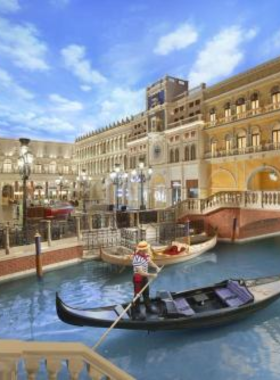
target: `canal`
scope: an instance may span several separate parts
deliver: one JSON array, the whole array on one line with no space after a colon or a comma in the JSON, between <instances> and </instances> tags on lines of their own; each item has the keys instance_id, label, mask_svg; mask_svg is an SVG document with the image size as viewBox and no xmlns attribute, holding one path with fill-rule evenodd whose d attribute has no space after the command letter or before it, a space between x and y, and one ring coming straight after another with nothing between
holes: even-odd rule
<instances>
[{"instance_id":1,"label":"canal","mask_svg":"<svg viewBox=\"0 0 280 380\"><path fill-rule=\"evenodd\" d=\"M113 330L98 349L99 353L132 375L139 380L151 380L160 378L162 380L201 380L207 378L218 380L275 380L280 378L280 300L271 306L247 319L219 328L194 331L158 332L151 333L120 330ZM55 292L58 291L65 302L78 307L91 307L129 301L132 296L131 271L128 267L124 272L100 262L89 261L81 264L46 273L42 281L38 282L35 276L0 285L0 339L13 339L47 341L74 341L81 342L92 347L104 333L104 329L77 327L65 324L58 319L55 309ZM226 278L252 278L260 276L280 274L280 236L240 245L220 244L210 251L190 262L164 268L152 285L151 293L165 289L176 291L211 284Z\"/></svg>"}]
</instances>

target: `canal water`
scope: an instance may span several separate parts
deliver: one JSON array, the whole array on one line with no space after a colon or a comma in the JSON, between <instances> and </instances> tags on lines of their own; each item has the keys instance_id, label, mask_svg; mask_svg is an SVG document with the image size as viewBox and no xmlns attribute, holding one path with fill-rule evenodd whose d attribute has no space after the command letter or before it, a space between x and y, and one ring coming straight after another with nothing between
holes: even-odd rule
<instances>
[{"instance_id":1,"label":"canal water","mask_svg":"<svg viewBox=\"0 0 280 380\"><path fill-rule=\"evenodd\" d=\"M152 380L156 379L167 380L201 380L207 378L217 380L275 380L280 378L280 300L271 306L244 320L226 326L204 330L148 333L144 332L117 330L111 331L104 342L97 348L99 353L132 375L139 380ZM78 327L65 324L58 319L55 309L55 292L58 291L65 302L78 307L93 307L99 305L107 305L132 300L131 270L127 268L123 272L104 263L90 261L74 266L46 273L42 281L38 282L35 276L0 285L0 339L13 339L47 341L77 341L92 347L104 333L105 329ZM211 284L227 278L252 278L260 276L280 274L280 237L240 245L220 244L210 251L190 262L164 268L152 285L151 290L152 294L159 290L165 289L175 291ZM62 371L59 379L66 379Z\"/></svg>"}]
</instances>

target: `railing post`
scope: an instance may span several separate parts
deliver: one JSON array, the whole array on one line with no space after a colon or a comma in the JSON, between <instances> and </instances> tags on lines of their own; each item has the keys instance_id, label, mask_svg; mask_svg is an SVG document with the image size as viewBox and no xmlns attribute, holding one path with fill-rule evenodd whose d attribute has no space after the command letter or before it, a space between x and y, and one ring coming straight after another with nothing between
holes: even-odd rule
<instances>
[{"instance_id":1,"label":"railing post","mask_svg":"<svg viewBox=\"0 0 280 380\"><path fill-rule=\"evenodd\" d=\"M92 215L90 214L88 214L88 221L89 227L89 231L92 231L93 227L92 222Z\"/></svg>"},{"instance_id":2,"label":"railing post","mask_svg":"<svg viewBox=\"0 0 280 380\"><path fill-rule=\"evenodd\" d=\"M81 233L81 218L78 214L76 217L76 222L77 234L77 238L79 242L82 238Z\"/></svg>"},{"instance_id":3,"label":"railing post","mask_svg":"<svg viewBox=\"0 0 280 380\"><path fill-rule=\"evenodd\" d=\"M38 231L37 231L34 237L35 239L35 245L36 263L36 273L38 278L42 278L43 276L42 263L41 246L41 236Z\"/></svg>"},{"instance_id":4,"label":"railing post","mask_svg":"<svg viewBox=\"0 0 280 380\"><path fill-rule=\"evenodd\" d=\"M51 239L51 220L48 220L46 221L47 225L47 237L48 245L50 248L52 240Z\"/></svg>"},{"instance_id":5,"label":"railing post","mask_svg":"<svg viewBox=\"0 0 280 380\"><path fill-rule=\"evenodd\" d=\"M10 246L9 231L9 222L7 222L5 233L5 252L7 256L10 252Z\"/></svg>"}]
</instances>

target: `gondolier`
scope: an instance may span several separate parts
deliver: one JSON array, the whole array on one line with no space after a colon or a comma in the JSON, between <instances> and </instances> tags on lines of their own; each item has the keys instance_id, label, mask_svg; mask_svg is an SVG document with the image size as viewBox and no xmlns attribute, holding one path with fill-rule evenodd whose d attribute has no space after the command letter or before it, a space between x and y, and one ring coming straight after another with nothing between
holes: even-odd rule
<instances>
[{"instance_id":1,"label":"gondolier","mask_svg":"<svg viewBox=\"0 0 280 380\"><path fill-rule=\"evenodd\" d=\"M145 241L140 241L133 256L132 262L133 268L133 276L134 292L134 296L141 292L143 288L148 282L150 277L155 277L158 275L155 273L149 273L148 270L149 265L155 268L158 273L160 268L153 262L151 256L149 252L149 244ZM132 312L133 318L138 319L144 319L145 317L140 308L140 296L133 305ZM149 295L149 285L142 293L146 310L152 313L158 311L151 306Z\"/></svg>"}]
</instances>

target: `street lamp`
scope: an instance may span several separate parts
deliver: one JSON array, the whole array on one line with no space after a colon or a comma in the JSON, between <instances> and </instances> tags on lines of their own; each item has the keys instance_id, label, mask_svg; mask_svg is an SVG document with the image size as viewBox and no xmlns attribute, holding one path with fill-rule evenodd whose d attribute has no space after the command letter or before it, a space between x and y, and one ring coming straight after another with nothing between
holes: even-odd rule
<instances>
[{"instance_id":1,"label":"street lamp","mask_svg":"<svg viewBox=\"0 0 280 380\"><path fill-rule=\"evenodd\" d=\"M20 138L19 140L21 144L20 149L20 155L18 158L18 164L19 172L21 175L23 182L23 217L22 222L23 234L25 241L26 239L26 216L27 218L26 211L27 191L26 182L28 179L31 173L31 166L33 162L33 155L29 149L28 145L30 141L30 139L24 138Z\"/></svg>"},{"instance_id":2,"label":"street lamp","mask_svg":"<svg viewBox=\"0 0 280 380\"><path fill-rule=\"evenodd\" d=\"M59 197L62 201L63 197L63 190L66 185L67 185L68 181L69 180L63 179L65 178L61 175L63 174L59 174L59 178L55 180L56 183L59 188Z\"/></svg>"},{"instance_id":3,"label":"street lamp","mask_svg":"<svg viewBox=\"0 0 280 380\"><path fill-rule=\"evenodd\" d=\"M83 207L83 212L86 213L86 198L85 200L87 188L91 179L86 172L86 169L82 169L81 173L78 177L77 175L77 180L82 188Z\"/></svg>"},{"instance_id":4,"label":"street lamp","mask_svg":"<svg viewBox=\"0 0 280 380\"><path fill-rule=\"evenodd\" d=\"M153 171L151 167L148 168L147 174L146 175L144 171L145 169L145 163L143 159L139 160L139 167L138 172L135 168L132 172L131 181L140 183L140 210L145 210L146 206L144 202L144 184L145 182L150 180L152 175Z\"/></svg>"},{"instance_id":5,"label":"street lamp","mask_svg":"<svg viewBox=\"0 0 280 380\"><path fill-rule=\"evenodd\" d=\"M126 179L127 179L128 175L126 172L121 172L120 164L116 163L115 166L114 170L110 173L110 177L112 182L116 187L115 194L116 204L116 208L118 211L119 207L119 199L120 193L119 189L123 184Z\"/></svg>"}]
</instances>

